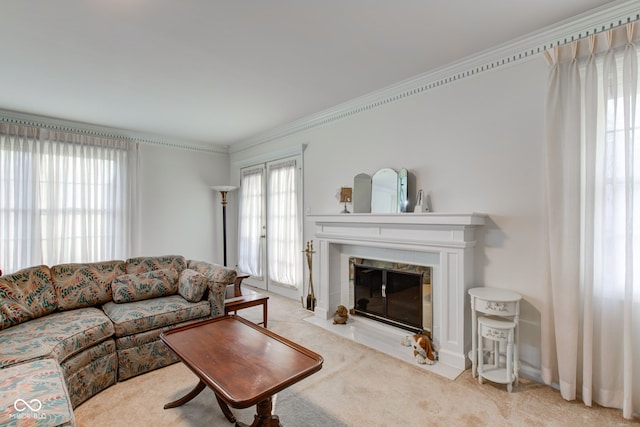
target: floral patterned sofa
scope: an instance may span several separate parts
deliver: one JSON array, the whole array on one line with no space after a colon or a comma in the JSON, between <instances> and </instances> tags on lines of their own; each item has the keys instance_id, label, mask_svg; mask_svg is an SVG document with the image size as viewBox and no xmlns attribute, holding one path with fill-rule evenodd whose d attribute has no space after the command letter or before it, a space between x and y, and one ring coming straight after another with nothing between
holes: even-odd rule
<instances>
[{"instance_id":1,"label":"floral patterned sofa","mask_svg":"<svg viewBox=\"0 0 640 427\"><path fill-rule=\"evenodd\" d=\"M178 361L177 357L160 341L159 334L168 329L207 318L224 315L225 287L235 281L236 270L201 261L187 260L183 256L133 257L125 261L116 261L31 267L9 275L0 276L0 375L4 369L21 367L20 371L34 369L33 362L48 359L56 361L63 375L70 405L74 408L95 394L115 383ZM17 411L15 400L7 399L11 379L0 384L0 412L6 414ZM14 381L24 381L24 375L14 376Z\"/></svg>"}]
</instances>

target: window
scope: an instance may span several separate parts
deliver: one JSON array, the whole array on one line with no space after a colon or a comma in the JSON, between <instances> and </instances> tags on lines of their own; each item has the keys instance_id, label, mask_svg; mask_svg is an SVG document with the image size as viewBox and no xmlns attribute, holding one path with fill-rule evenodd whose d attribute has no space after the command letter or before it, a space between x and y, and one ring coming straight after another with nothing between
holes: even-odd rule
<instances>
[{"instance_id":1,"label":"window","mask_svg":"<svg viewBox=\"0 0 640 427\"><path fill-rule=\"evenodd\" d=\"M43 264L51 265L70 262L94 262L128 257L132 245L131 224L133 218L137 156L137 146L130 142L24 126L0 124L0 226L2 230L0 237L0 261L4 272L12 272L28 266Z\"/></svg>"},{"instance_id":2,"label":"window","mask_svg":"<svg viewBox=\"0 0 640 427\"><path fill-rule=\"evenodd\" d=\"M597 76L602 76L598 81L599 114L597 122L601 125L602 130L597 134L596 139L594 185L594 207L593 211L594 223L594 274L595 282L601 289L602 297L625 300L626 263L630 260L626 257L627 243L636 247L633 251L636 265L640 264L640 256L638 243L640 238L640 216L637 211L640 206L640 192L634 189L640 189L640 151L633 148L636 144L635 135L639 135L640 110L628 108L625 112L625 98L636 97L639 89L636 83L633 96L623 85L625 81L624 72L623 55L609 56L605 55L597 58L596 63ZM634 292L634 299L640 302L640 292ZM630 239L628 234L632 229L635 236ZM640 286L640 282L636 277L635 286ZM637 51L633 53L637 61L639 55Z\"/></svg>"}]
</instances>

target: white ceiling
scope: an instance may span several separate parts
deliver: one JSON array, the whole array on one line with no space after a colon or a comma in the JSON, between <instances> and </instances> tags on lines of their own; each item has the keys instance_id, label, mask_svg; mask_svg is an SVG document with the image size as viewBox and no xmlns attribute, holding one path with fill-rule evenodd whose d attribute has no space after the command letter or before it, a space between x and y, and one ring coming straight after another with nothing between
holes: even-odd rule
<instances>
[{"instance_id":1,"label":"white ceiling","mask_svg":"<svg viewBox=\"0 0 640 427\"><path fill-rule=\"evenodd\" d=\"M613 0L267 0L2 0L0 4L0 108L140 132L198 143L230 145L390 85L446 65L608 3Z\"/></svg>"}]
</instances>

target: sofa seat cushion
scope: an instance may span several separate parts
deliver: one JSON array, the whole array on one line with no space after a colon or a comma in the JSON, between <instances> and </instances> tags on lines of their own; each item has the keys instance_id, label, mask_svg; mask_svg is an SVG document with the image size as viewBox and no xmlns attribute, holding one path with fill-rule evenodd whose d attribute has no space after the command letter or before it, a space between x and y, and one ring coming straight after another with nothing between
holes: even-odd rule
<instances>
[{"instance_id":1,"label":"sofa seat cushion","mask_svg":"<svg viewBox=\"0 0 640 427\"><path fill-rule=\"evenodd\" d=\"M100 305L112 300L112 293L111 284L113 279L126 273L124 261L109 261L83 264L63 264L52 266L50 270L57 297L59 310L67 310Z\"/></svg>"},{"instance_id":2,"label":"sofa seat cushion","mask_svg":"<svg viewBox=\"0 0 640 427\"><path fill-rule=\"evenodd\" d=\"M114 334L113 325L109 319L99 308L84 308L70 311L58 312L0 331L0 368L23 362L39 359L51 358L61 362L79 352L103 341Z\"/></svg>"},{"instance_id":3,"label":"sofa seat cushion","mask_svg":"<svg viewBox=\"0 0 640 427\"><path fill-rule=\"evenodd\" d=\"M54 287L48 266L42 265L24 269L12 274L0 276L0 330L49 314L57 309L57 301Z\"/></svg>"},{"instance_id":4,"label":"sofa seat cushion","mask_svg":"<svg viewBox=\"0 0 640 427\"><path fill-rule=\"evenodd\" d=\"M208 301L193 303L187 301L178 294L146 300L119 304L110 302L103 305L103 310L113 323L116 337L122 337L191 320L210 316L211 307Z\"/></svg>"},{"instance_id":5,"label":"sofa seat cushion","mask_svg":"<svg viewBox=\"0 0 640 427\"><path fill-rule=\"evenodd\" d=\"M45 359L13 366L5 369L0 369L0 425L5 426L75 426L75 421L71 404L61 368L55 360Z\"/></svg>"},{"instance_id":6,"label":"sofa seat cushion","mask_svg":"<svg viewBox=\"0 0 640 427\"><path fill-rule=\"evenodd\" d=\"M113 280L112 285L113 301L117 303L126 303L159 297L172 295L176 293L178 289L178 273L172 269L161 269L142 273L136 273L123 275L118 277Z\"/></svg>"}]
</instances>

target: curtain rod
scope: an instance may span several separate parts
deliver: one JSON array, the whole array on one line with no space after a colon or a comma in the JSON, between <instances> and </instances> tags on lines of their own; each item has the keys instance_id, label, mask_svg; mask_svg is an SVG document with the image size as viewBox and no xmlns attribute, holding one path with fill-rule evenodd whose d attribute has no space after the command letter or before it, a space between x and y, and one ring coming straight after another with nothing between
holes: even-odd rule
<instances>
[{"instance_id":1,"label":"curtain rod","mask_svg":"<svg viewBox=\"0 0 640 427\"><path fill-rule=\"evenodd\" d=\"M0 122L10 124L22 125L27 126L86 135L125 140L138 143L144 144L161 146L169 148L182 149L219 154L228 154L228 147L224 146L213 145L209 147L181 141L171 141L164 138L155 138L120 129L99 126L36 115L5 110L0 110Z\"/></svg>"}]
</instances>

